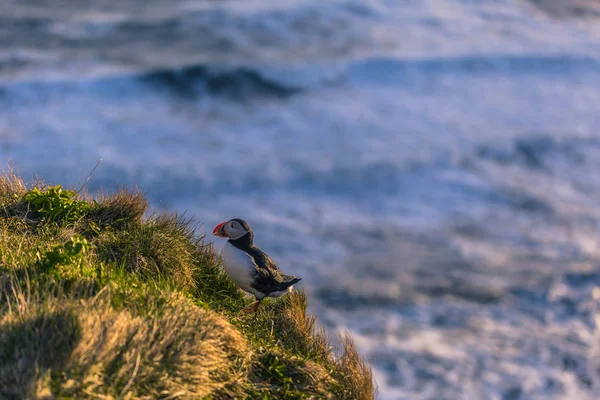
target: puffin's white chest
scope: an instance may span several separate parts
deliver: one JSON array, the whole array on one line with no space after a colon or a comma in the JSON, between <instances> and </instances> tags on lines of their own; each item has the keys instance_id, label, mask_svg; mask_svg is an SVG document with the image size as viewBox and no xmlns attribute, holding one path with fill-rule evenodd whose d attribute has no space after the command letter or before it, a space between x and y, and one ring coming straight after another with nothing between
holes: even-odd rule
<instances>
[{"instance_id":1,"label":"puffin's white chest","mask_svg":"<svg viewBox=\"0 0 600 400\"><path fill-rule=\"evenodd\" d=\"M256 294L255 289L251 285L255 268L251 257L243 251L238 249L228 242L227 242L222 249L221 256L224 270L232 281L238 286L245 291L252 294Z\"/></svg>"}]
</instances>

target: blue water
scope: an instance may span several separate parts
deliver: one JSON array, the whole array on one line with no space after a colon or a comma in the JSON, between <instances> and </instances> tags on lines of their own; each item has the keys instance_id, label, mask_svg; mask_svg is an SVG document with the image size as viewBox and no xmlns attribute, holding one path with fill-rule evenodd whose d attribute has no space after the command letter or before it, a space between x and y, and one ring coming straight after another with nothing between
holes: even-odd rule
<instances>
[{"instance_id":1,"label":"blue water","mask_svg":"<svg viewBox=\"0 0 600 400\"><path fill-rule=\"evenodd\" d=\"M381 399L597 399L600 392L600 131L600 8L592 1L528 1L524 0L288 1L77 1L5 0L0 7L0 160L27 178L38 175L53 183L81 185L99 159L103 160L88 184L89 190L137 185L151 198L153 208L184 212L204 223L204 231L231 217L242 217L252 225L259 245L273 256L284 272L301 276L314 311L332 334L349 329L375 369Z\"/></svg>"}]
</instances>

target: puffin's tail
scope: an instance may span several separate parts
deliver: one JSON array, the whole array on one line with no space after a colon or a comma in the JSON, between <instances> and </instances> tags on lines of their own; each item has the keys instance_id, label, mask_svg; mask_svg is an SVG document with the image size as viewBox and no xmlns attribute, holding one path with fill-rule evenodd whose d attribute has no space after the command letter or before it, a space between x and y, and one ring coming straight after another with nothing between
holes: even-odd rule
<instances>
[{"instance_id":1,"label":"puffin's tail","mask_svg":"<svg viewBox=\"0 0 600 400\"><path fill-rule=\"evenodd\" d=\"M301 278L297 278L294 276L287 276L285 277L291 279L280 284L281 289L279 290L285 290L289 287L295 284L301 280L303 279Z\"/></svg>"}]
</instances>

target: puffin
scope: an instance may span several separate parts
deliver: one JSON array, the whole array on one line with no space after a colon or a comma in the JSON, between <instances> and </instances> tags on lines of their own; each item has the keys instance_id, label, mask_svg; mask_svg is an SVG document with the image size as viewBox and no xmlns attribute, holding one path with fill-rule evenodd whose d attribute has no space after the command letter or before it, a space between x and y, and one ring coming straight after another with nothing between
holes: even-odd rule
<instances>
[{"instance_id":1,"label":"puffin","mask_svg":"<svg viewBox=\"0 0 600 400\"><path fill-rule=\"evenodd\" d=\"M233 282L244 291L255 296L256 301L252 306L242 309L246 312L257 311L261 301L266 297L278 297L293 290L293 285L302 279L295 276L282 274L272 259L254 244L254 234L247 221L237 218L216 225L213 231L213 235L228 239L221 252L222 264L226 273Z\"/></svg>"}]
</instances>

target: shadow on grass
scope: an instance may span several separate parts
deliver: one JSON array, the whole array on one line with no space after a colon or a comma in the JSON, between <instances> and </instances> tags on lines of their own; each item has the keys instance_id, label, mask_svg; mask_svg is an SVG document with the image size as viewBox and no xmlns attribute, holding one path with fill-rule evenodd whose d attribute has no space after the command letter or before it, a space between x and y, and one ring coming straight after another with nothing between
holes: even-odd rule
<instances>
[{"instance_id":1,"label":"shadow on grass","mask_svg":"<svg viewBox=\"0 0 600 400\"><path fill-rule=\"evenodd\" d=\"M64 367L72 352L81 338L81 334L77 319L72 311L56 311L20 321L0 330L0 398L8 399L25 398L40 398L40 393L37 393L38 387L46 377L48 371L60 370ZM49 397L51 393L46 393Z\"/></svg>"}]
</instances>

